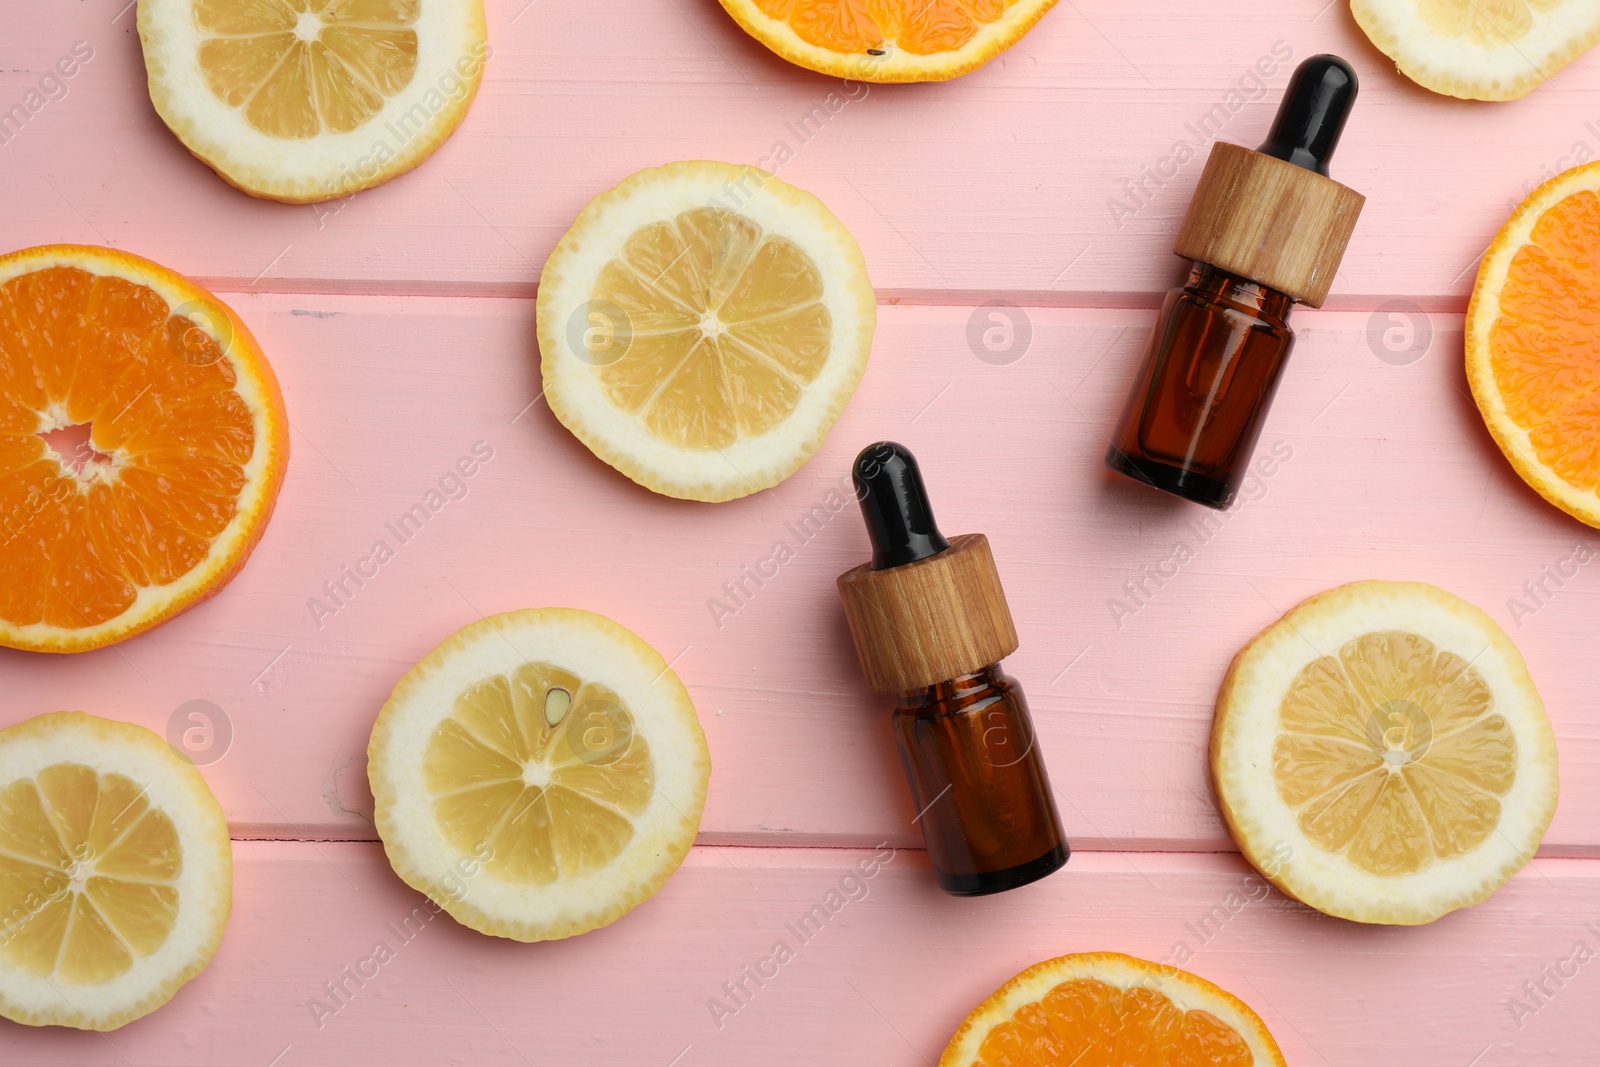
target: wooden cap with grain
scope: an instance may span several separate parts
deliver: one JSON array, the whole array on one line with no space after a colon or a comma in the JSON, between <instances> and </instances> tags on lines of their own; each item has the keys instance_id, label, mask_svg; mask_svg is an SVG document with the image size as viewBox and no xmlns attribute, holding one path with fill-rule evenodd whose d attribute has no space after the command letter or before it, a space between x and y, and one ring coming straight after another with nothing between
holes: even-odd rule
<instances>
[{"instance_id":1,"label":"wooden cap with grain","mask_svg":"<svg viewBox=\"0 0 1600 1067\"><path fill-rule=\"evenodd\" d=\"M874 692L899 693L928 687L997 663L1017 649L1019 642L987 539L982 533L952 537L946 550L901 566L874 570L869 562L852 569L836 580L863 671Z\"/></svg>"},{"instance_id":2,"label":"wooden cap with grain","mask_svg":"<svg viewBox=\"0 0 1600 1067\"><path fill-rule=\"evenodd\" d=\"M1365 200L1359 193L1319 173L1275 157L1231 143L1214 144L1173 248L1179 256L1209 264L1284 293L1312 307L1320 307L1326 298Z\"/></svg>"},{"instance_id":3,"label":"wooden cap with grain","mask_svg":"<svg viewBox=\"0 0 1600 1067\"><path fill-rule=\"evenodd\" d=\"M1348 62L1333 54L1318 54L1300 63L1292 74L1267 139L1256 151L1222 141L1214 144L1174 246L1175 253L1282 292L1313 307L1320 307L1327 295L1364 202L1364 196L1328 177L1328 169L1359 90L1357 74Z\"/></svg>"}]
</instances>

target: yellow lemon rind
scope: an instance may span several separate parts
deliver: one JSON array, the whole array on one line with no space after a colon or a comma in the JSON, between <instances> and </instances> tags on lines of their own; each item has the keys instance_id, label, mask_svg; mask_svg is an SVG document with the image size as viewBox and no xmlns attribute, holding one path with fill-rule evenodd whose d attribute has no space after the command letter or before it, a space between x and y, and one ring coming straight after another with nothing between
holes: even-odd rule
<instances>
[{"instance_id":1,"label":"yellow lemon rind","mask_svg":"<svg viewBox=\"0 0 1600 1067\"><path fill-rule=\"evenodd\" d=\"M272 137L251 127L238 110L215 97L206 82L195 56L202 36L190 14L196 0L138 0L137 26L143 49L150 99L158 115L189 152L238 190L259 198L300 206L345 198L388 181L421 165L448 139L464 119L480 85L484 67L491 55L482 0L430 0L417 23L418 63L412 81L358 128L299 141ZM428 114L421 123L394 125L420 108ZM445 101L436 111L427 101L429 91Z\"/></svg>"},{"instance_id":2,"label":"yellow lemon rind","mask_svg":"<svg viewBox=\"0 0 1600 1067\"><path fill-rule=\"evenodd\" d=\"M1287 895L1331 916L1370 924L1421 925L1486 899L1532 859L1557 805L1559 783L1554 733L1521 655L1500 627L1481 609L1428 583L1367 580L1336 587L1306 599L1256 636L1234 657L1219 691L1209 750L1210 769L1222 816L1243 856L1268 880ZM1418 872L1387 878L1358 870L1341 856L1327 853L1303 834L1291 809L1281 800L1273 774L1272 748L1279 729L1279 706L1289 683L1306 663L1323 654L1333 655L1347 641L1367 632L1402 629L1429 639L1439 650L1456 653L1484 677L1494 696L1493 712L1510 722L1518 748L1515 784L1502 798L1499 828L1481 846L1458 857L1435 860Z\"/></svg>"},{"instance_id":3,"label":"yellow lemon rind","mask_svg":"<svg viewBox=\"0 0 1600 1067\"><path fill-rule=\"evenodd\" d=\"M601 460L639 484L662 495L705 502L719 502L746 496L779 483L803 466L820 447L859 384L866 367L876 322L876 302L859 244L818 198L753 167L697 159L639 171L589 202L548 258L538 288L537 315L544 396L557 418ZM719 450L686 449L661 440L613 405L590 364L570 348L567 325L572 313L587 302L601 267L616 255L636 227L709 205L733 209L799 246L818 267L833 324L829 356L821 374L804 388L800 405L772 429ZM733 198L730 188L751 194Z\"/></svg>"},{"instance_id":4,"label":"yellow lemon rind","mask_svg":"<svg viewBox=\"0 0 1600 1067\"><path fill-rule=\"evenodd\" d=\"M281 390L271 367L249 328L229 306L195 283L151 261L115 249L65 244L34 247L0 256L0 285L17 276L56 266L76 267L94 274L121 278L155 290L175 310L181 308L215 339L236 373L235 389L253 414L255 449L244 469L245 481L235 516L213 541L206 559L174 582L163 586L141 587L134 601L122 613L92 626L65 628L42 622L18 626L0 617L0 646L38 652L71 653L104 647L148 631L220 591L244 564L266 530L287 465L290 439Z\"/></svg>"},{"instance_id":5,"label":"yellow lemon rind","mask_svg":"<svg viewBox=\"0 0 1600 1067\"><path fill-rule=\"evenodd\" d=\"M1013 977L970 1012L955 1033L941 1057L938 1067L972 1067L986 1037L995 1026L1012 1018L1020 1008L1040 1000L1061 982L1089 978L1123 990L1140 987L1158 992L1183 1011L1207 1011L1239 1034L1249 1047L1258 1067L1286 1067L1282 1054L1264 1023L1248 1005L1214 984L1187 971L1116 952L1087 952L1066 955L1036 964Z\"/></svg>"},{"instance_id":6,"label":"yellow lemon rind","mask_svg":"<svg viewBox=\"0 0 1600 1067\"><path fill-rule=\"evenodd\" d=\"M150 787L148 799L174 821L183 851L183 872L180 876L180 910L167 943L134 965L134 970L101 986L62 988L59 980L32 979L35 988L20 993L17 976L0 963L0 1016L25 1025L111 1031L158 1009L207 967L219 946L231 911L232 871L231 841L222 808L199 771L156 734L144 727L74 711L44 714L0 731L0 787L57 762L83 763L102 773L119 773ZM95 1010L91 1003L109 987L129 986L165 964L165 969L147 991L125 995L109 1006ZM186 945L175 939L186 924L193 931Z\"/></svg>"},{"instance_id":7,"label":"yellow lemon rind","mask_svg":"<svg viewBox=\"0 0 1600 1067\"><path fill-rule=\"evenodd\" d=\"M1600 193L1600 160L1564 171L1532 191L1501 229L1482 259L1465 320L1465 368L1472 394L1487 429L1518 475L1547 501L1589 526L1600 527L1600 490L1584 490L1564 480L1546 465L1532 445L1530 431L1512 420L1494 377L1491 332L1500 314L1499 297L1516 253L1531 240L1533 230L1547 211L1569 196L1584 191Z\"/></svg>"},{"instance_id":8,"label":"yellow lemon rind","mask_svg":"<svg viewBox=\"0 0 1600 1067\"><path fill-rule=\"evenodd\" d=\"M375 801L375 823L392 867L404 882L433 900L461 924L485 934L526 942L561 939L609 925L657 893L688 855L698 829L710 773L709 752L690 697L681 680L656 651L630 631L606 617L576 608L523 609L486 617L453 634L406 673L380 711L368 745L369 780ZM510 885L483 869L463 881L457 861L464 858L440 835L423 782L422 757L432 731L451 711L455 695L472 683L531 661L549 662L613 689L630 709L638 735L650 745L657 787L648 808L634 819L634 836L606 867L546 886Z\"/></svg>"},{"instance_id":9,"label":"yellow lemon rind","mask_svg":"<svg viewBox=\"0 0 1600 1067\"><path fill-rule=\"evenodd\" d=\"M999 19L981 25L971 40L955 51L920 55L889 46L883 56L844 54L807 42L786 22L766 14L754 0L720 0L730 15L749 35L790 63L822 74L870 83L895 83L943 81L971 72L1014 45L1054 6L1057 0L1017 0Z\"/></svg>"},{"instance_id":10,"label":"yellow lemon rind","mask_svg":"<svg viewBox=\"0 0 1600 1067\"><path fill-rule=\"evenodd\" d=\"M1418 9L1418 0L1351 0L1352 17L1374 45L1392 60L1401 74L1424 88L1440 94L1466 100L1507 101L1522 98L1600 41L1600 0L1568 0L1566 12L1533 13L1535 25L1526 36L1490 49L1464 40L1444 37L1427 24Z\"/></svg>"}]
</instances>

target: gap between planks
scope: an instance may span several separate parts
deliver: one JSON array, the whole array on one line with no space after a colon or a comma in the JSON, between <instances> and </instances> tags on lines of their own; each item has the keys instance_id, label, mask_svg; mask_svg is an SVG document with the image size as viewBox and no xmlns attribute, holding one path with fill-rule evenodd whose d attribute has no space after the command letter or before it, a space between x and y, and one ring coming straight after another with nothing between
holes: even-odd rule
<instances>
[{"instance_id":1,"label":"gap between planks","mask_svg":"<svg viewBox=\"0 0 1600 1067\"><path fill-rule=\"evenodd\" d=\"M464 283L445 285L423 282L361 281L322 279L283 279L257 284L247 279L198 277L193 280L217 295L275 295L328 297L498 299L529 301L537 298L537 284ZM875 291L878 306L915 307L972 307L995 303L1026 308L1055 308L1085 310L1157 310L1165 296L1166 290L1128 292L1023 290L918 290L880 289ZM1335 294L1319 310L1329 312L1370 312L1396 299L1398 294ZM1405 297L1426 313L1465 315L1471 292L1456 295Z\"/></svg>"},{"instance_id":2,"label":"gap between planks","mask_svg":"<svg viewBox=\"0 0 1600 1067\"><path fill-rule=\"evenodd\" d=\"M866 840L831 840L813 835L788 835L755 841L750 835L699 835L692 846L697 849L806 850L859 851L876 847L884 842ZM1087 854L1201 856L1217 855L1240 856L1238 849L1210 847L1178 847L1171 841L1130 839L1072 841L1072 852ZM345 844L382 844L378 838L331 833L325 836L285 835L277 827L264 827L257 831L251 827L231 828L230 838L234 843ZM1595 845L1542 847L1534 854L1534 860L1600 860L1600 844ZM924 845L918 843L893 845L899 851L926 852Z\"/></svg>"}]
</instances>

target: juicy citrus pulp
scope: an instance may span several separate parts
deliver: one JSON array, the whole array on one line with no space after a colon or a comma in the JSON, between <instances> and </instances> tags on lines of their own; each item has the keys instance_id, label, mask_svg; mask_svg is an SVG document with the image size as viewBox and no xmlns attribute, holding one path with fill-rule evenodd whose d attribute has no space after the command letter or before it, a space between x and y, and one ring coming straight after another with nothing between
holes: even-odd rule
<instances>
[{"instance_id":1,"label":"juicy citrus pulp","mask_svg":"<svg viewBox=\"0 0 1600 1067\"><path fill-rule=\"evenodd\" d=\"M0 733L0 1015L25 1023L109 1030L157 1008L206 965L215 950L228 915L231 889L231 850L221 811L198 772L147 729L76 713L42 716Z\"/></svg>"},{"instance_id":2,"label":"juicy citrus pulp","mask_svg":"<svg viewBox=\"0 0 1600 1067\"><path fill-rule=\"evenodd\" d=\"M557 416L598 455L642 485L671 496L720 501L754 492L787 477L814 453L861 378L875 321L875 300L857 245L821 202L756 169L709 162L690 162L639 172L586 207L544 266L537 312L546 395Z\"/></svg>"},{"instance_id":3,"label":"juicy citrus pulp","mask_svg":"<svg viewBox=\"0 0 1600 1067\"><path fill-rule=\"evenodd\" d=\"M248 123L259 132L282 138L309 138L325 131L345 132L357 128L379 111L384 101L409 85L415 73L418 48L416 24L422 0L223 0L194 0L194 19L202 36L197 58L209 89L229 106L241 108Z\"/></svg>"},{"instance_id":4,"label":"juicy citrus pulp","mask_svg":"<svg viewBox=\"0 0 1600 1067\"><path fill-rule=\"evenodd\" d=\"M487 842L485 869L509 882L544 885L608 865L634 837L632 819L644 814L654 790L654 768L647 742L634 734L633 718L612 690L550 664L529 662L509 674L495 674L464 691L431 736L424 757L424 783L434 798L434 815L443 837L465 856Z\"/></svg>"},{"instance_id":5,"label":"juicy citrus pulp","mask_svg":"<svg viewBox=\"0 0 1600 1067\"><path fill-rule=\"evenodd\" d=\"M265 527L286 463L287 433L278 388L270 368L243 323L209 293L155 264L113 250L51 245L0 257L0 644L23 649L75 651L102 646L154 626L218 588L241 564ZM75 455L61 455L43 436L85 424L90 432Z\"/></svg>"},{"instance_id":6,"label":"juicy citrus pulp","mask_svg":"<svg viewBox=\"0 0 1600 1067\"><path fill-rule=\"evenodd\" d=\"M718 208L697 208L635 231L602 270L591 291L591 303L607 301L625 310L634 326L625 354L598 366L598 374L613 405L639 418L651 433L670 445L690 449L723 449L740 438L762 435L794 412L804 387L814 380L828 360L832 323L816 266L796 244L780 236L768 235L747 217Z\"/></svg>"},{"instance_id":7,"label":"juicy citrus pulp","mask_svg":"<svg viewBox=\"0 0 1600 1067\"><path fill-rule=\"evenodd\" d=\"M1554 743L1541 703L1514 646L1486 615L1444 591L1419 583L1362 582L1311 598L1258 636L1236 658L1221 691L1212 742L1212 767L1225 817L1244 854L1284 891L1330 914L1370 922L1417 924L1485 898L1531 857L1554 810L1557 789Z\"/></svg>"},{"instance_id":8,"label":"juicy citrus pulp","mask_svg":"<svg viewBox=\"0 0 1600 1067\"><path fill-rule=\"evenodd\" d=\"M1516 774L1516 740L1506 719L1489 711L1493 699L1481 675L1457 654L1439 651L1424 637L1403 631L1361 633L1333 654L1312 660L1298 673L1280 705L1280 729L1273 750L1273 772L1281 800L1296 812L1300 827L1319 848L1344 855L1355 868L1377 875L1413 873L1438 860L1463 855L1481 845L1499 822L1501 799L1511 790Z\"/></svg>"},{"instance_id":9,"label":"juicy citrus pulp","mask_svg":"<svg viewBox=\"0 0 1600 1067\"><path fill-rule=\"evenodd\" d=\"M382 182L416 166L441 144L465 116L488 56L481 0L140 0L138 21L153 103L161 117L187 147L231 183L253 195L301 203L341 197Z\"/></svg>"},{"instance_id":10,"label":"juicy citrus pulp","mask_svg":"<svg viewBox=\"0 0 1600 1067\"><path fill-rule=\"evenodd\" d=\"M1227 992L1188 972L1117 953L1082 953L1045 961L1015 976L969 1014L945 1050L938 1067L1130 1067L1140 1064L1186 1067L1280 1067L1285 1063L1269 1032L1252 1010Z\"/></svg>"},{"instance_id":11,"label":"juicy citrus pulp","mask_svg":"<svg viewBox=\"0 0 1600 1067\"><path fill-rule=\"evenodd\" d=\"M973 70L1016 42L1053 6L1056 0L722 0L723 5L747 32L790 62L831 75L874 82L928 81L946 79Z\"/></svg>"},{"instance_id":12,"label":"juicy citrus pulp","mask_svg":"<svg viewBox=\"0 0 1600 1067\"><path fill-rule=\"evenodd\" d=\"M1352 12L1358 24L1377 47L1395 61L1399 70L1418 84L1439 93L1467 99L1508 100L1524 96L1600 40L1600 2L1593 0L1428 0L1351 0Z\"/></svg>"},{"instance_id":13,"label":"juicy citrus pulp","mask_svg":"<svg viewBox=\"0 0 1600 1067\"><path fill-rule=\"evenodd\" d=\"M1501 230L1483 258L1467 317L1465 351L1469 383L1486 424L1519 475L1548 500L1590 525L1600 526L1600 252L1600 163L1592 163L1560 174L1532 193Z\"/></svg>"},{"instance_id":14,"label":"juicy citrus pulp","mask_svg":"<svg viewBox=\"0 0 1600 1067\"><path fill-rule=\"evenodd\" d=\"M709 772L705 743L686 691L662 658L630 632L602 616L569 609L538 609L488 617L458 632L406 674L381 712L369 743L369 774L376 803L376 822L394 869L412 886L429 895L464 924L486 933L530 941L570 936L613 921L656 892L686 856L697 829Z\"/></svg>"}]
</instances>

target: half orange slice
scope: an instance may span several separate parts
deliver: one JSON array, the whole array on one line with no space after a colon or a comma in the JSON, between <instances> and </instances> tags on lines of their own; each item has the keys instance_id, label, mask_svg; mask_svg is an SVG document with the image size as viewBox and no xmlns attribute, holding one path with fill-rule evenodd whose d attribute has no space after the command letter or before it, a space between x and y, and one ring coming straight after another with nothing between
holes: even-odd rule
<instances>
[{"instance_id":1,"label":"half orange slice","mask_svg":"<svg viewBox=\"0 0 1600 1067\"><path fill-rule=\"evenodd\" d=\"M36 651L71 652L101 647L153 627L214 592L237 570L262 534L288 459L287 424L276 379L250 332L231 310L202 288L147 260L105 248L57 244L0 256L0 645Z\"/></svg>"},{"instance_id":2,"label":"half orange slice","mask_svg":"<svg viewBox=\"0 0 1600 1067\"><path fill-rule=\"evenodd\" d=\"M974 70L1017 42L1052 7L1057 0L722 0L723 6L749 34L791 63L832 76L871 82L911 82L945 80Z\"/></svg>"},{"instance_id":3,"label":"half orange slice","mask_svg":"<svg viewBox=\"0 0 1600 1067\"><path fill-rule=\"evenodd\" d=\"M1183 970L1118 953L1098 952L1068 955L1040 963L1015 976L969 1014L943 1054L938 1067L1202 1067L1284 1067L1282 1055L1260 1018L1240 1000L1209 982Z\"/></svg>"},{"instance_id":4,"label":"half orange slice","mask_svg":"<svg viewBox=\"0 0 1600 1067\"><path fill-rule=\"evenodd\" d=\"M1591 526L1600 526L1600 161L1566 171L1533 191L1502 228L1483 258L1467 314L1465 345L1467 377L1486 426L1519 475L1551 503Z\"/></svg>"}]
</instances>

